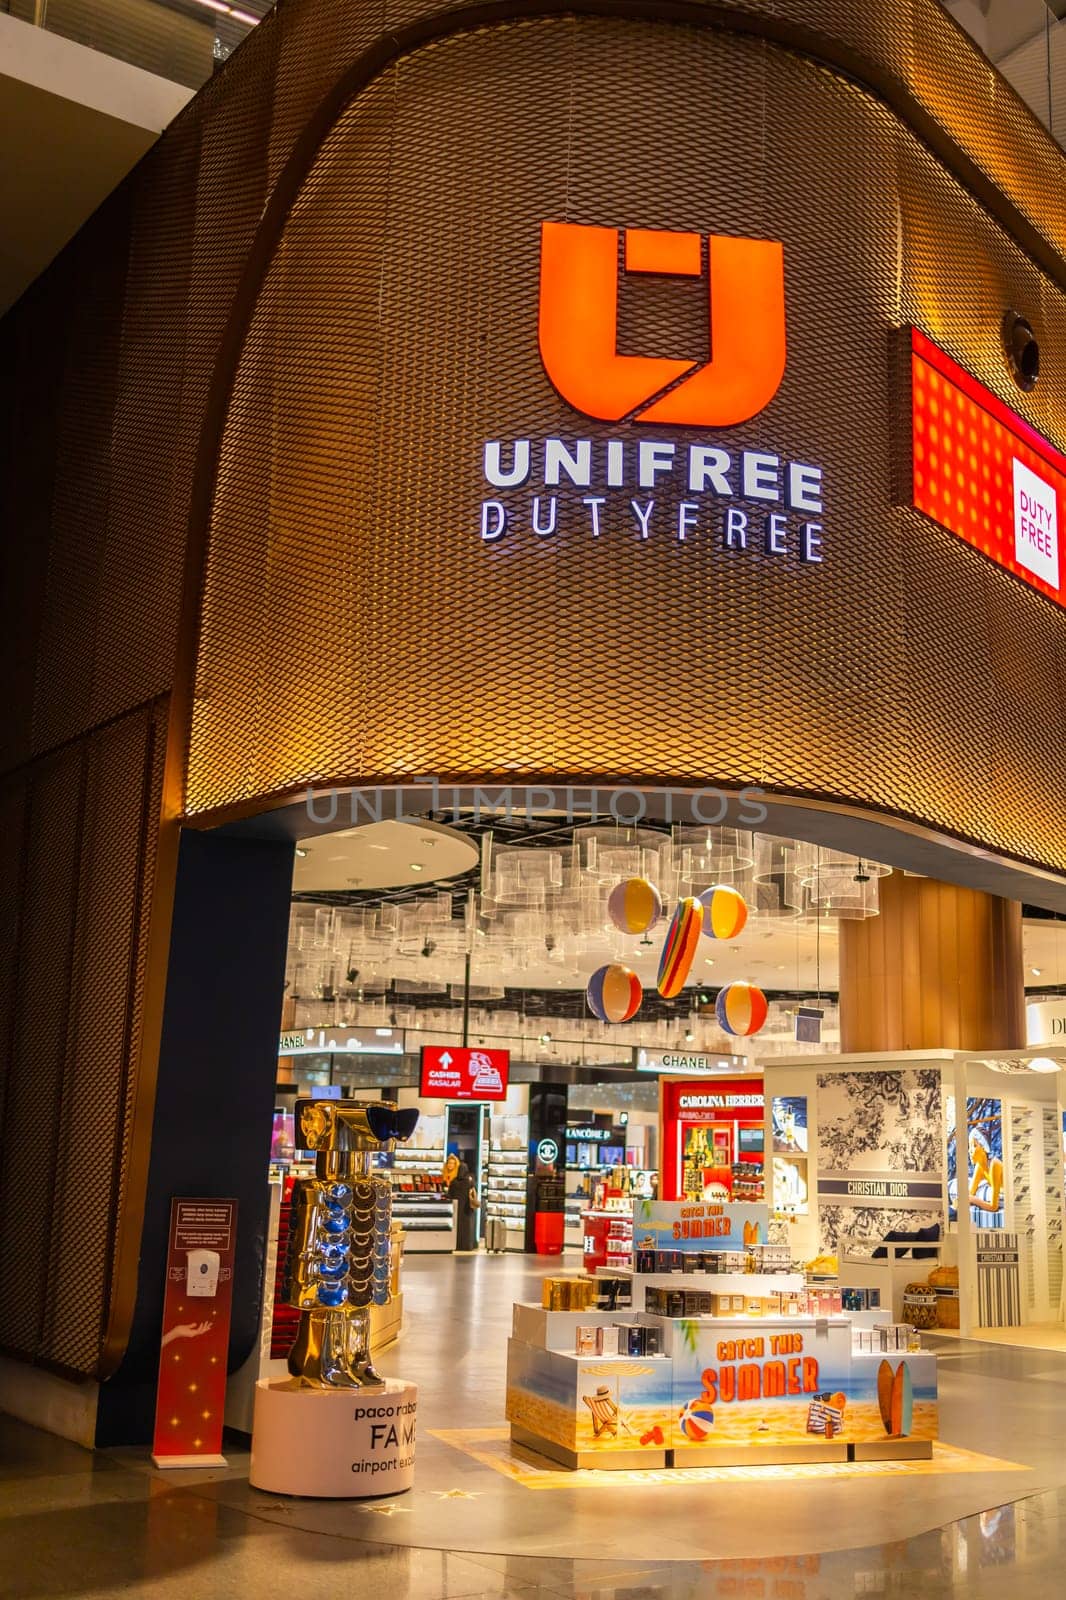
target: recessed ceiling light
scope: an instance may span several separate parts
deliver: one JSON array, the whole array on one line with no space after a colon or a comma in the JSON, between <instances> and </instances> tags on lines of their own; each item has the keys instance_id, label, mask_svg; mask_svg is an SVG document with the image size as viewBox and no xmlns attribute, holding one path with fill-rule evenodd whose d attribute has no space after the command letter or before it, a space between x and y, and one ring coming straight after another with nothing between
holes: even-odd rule
<instances>
[{"instance_id":1,"label":"recessed ceiling light","mask_svg":"<svg viewBox=\"0 0 1066 1600\"><path fill-rule=\"evenodd\" d=\"M196 0L196 2L217 13L230 17L251 27L255 26L260 19L254 15L232 4L227 0Z\"/></svg>"},{"instance_id":2,"label":"recessed ceiling light","mask_svg":"<svg viewBox=\"0 0 1066 1600\"><path fill-rule=\"evenodd\" d=\"M410 870L417 872L424 870L422 862L410 862Z\"/></svg>"},{"instance_id":3,"label":"recessed ceiling light","mask_svg":"<svg viewBox=\"0 0 1066 1600\"><path fill-rule=\"evenodd\" d=\"M367 848L378 851L386 851L389 847L383 844L371 843Z\"/></svg>"},{"instance_id":4,"label":"recessed ceiling light","mask_svg":"<svg viewBox=\"0 0 1066 1600\"><path fill-rule=\"evenodd\" d=\"M1033 976L1040 976L1043 970L1033 967L1030 969Z\"/></svg>"},{"instance_id":5,"label":"recessed ceiling light","mask_svg":"<svg viewBox=\"0 0 1066 1600\"><path fill-rule=\"evenodd\" d=\"M294 853L299 857L306 857L308 853L307 849L299 846L297 846Z\"/></svg>"},{"instance_id":6,"label":"recessed ceiling light","mask_svg":"<svg viewBox=\"0 0 1066 1600\"><path fill-rule=\"evenodd\" d=\"M715 964L713 958L704 958L704 964L709 966L713 966Z\"/></svg>"}]
</instances>

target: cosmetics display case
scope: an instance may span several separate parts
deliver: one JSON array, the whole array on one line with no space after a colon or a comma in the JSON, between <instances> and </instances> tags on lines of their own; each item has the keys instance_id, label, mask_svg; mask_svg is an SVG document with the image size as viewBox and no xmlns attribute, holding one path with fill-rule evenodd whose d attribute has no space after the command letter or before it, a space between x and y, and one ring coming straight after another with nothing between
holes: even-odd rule
<instances>
[{"instance_id":1,"label":"cosmetics display case","mask_svg":"<svg viewBox=\"0 0 1066 1600\"><path fill-rule=\"evenodd\" d=\"M397 1152L391 1169L393 1193L393 1217L403 1226L405 1233L405 1251L411 1254L454 1251L456 1244L455 1204L443 1193L441 1176L445 1158L443 1148L410 1148Z\"/></svg>"},{"instance_id":2,"label":"cosmetics display case","mask_svg":"<svg viewBox=\"0 0 1066 1600\"><path fill-rule=\"evenodd\" d=\"M591 1208L582 1216L583 1254L585 1270L594 1273L601 1269L609 1272L619 1267L630 1267L632 1263L633 1239L633 1222L631 1208L627 1202L626 1208L609 1209Z\"/></svg>"},{"instance_id":3,"label":"cosmetics display case","mask_svg":"<svg viewBox=\"0 0 1066 1600\"><path fill-rule=\"evenodd\" d=\"M488 1152L483 1187L483 1218L487 1235L490 1222L503 1222L507 1249L522 1250L524 1246L528 1171L528 1160L525 1150L504 1148L493 1142Z\"/></svg>"},{"instance_id":4,"label":"cosmetics display case","mask_svg":"<svg viewBox=\"0 0 1066 1600\"><path fill-rule=\"evenodd\" d=\"M840 1290L810 1287L789 1262L787 1248L766 1243L766 1206L637 1202L635 1268L583 1278L545 1280L545 1305L515 1304L508 1350L506 1412L514 1442L572 1468L724 1466L929 1459L938 1431L936 1356L920 1348L920 1335L910 1326L893 1323L879 1307L843 1310Z\"/></svg>"},{"instance_id":5,"label":"cosmetics display case","mask_svg":"<svg viewBox=\"0 0 1066 1600\"><path fill-rule=\"evenodd\" d=\"M654 1191L652 1185L656 1175L654 1170L631 1164L615 1164L602 1166L588 1165L576 1170L568 1165L566 1174L567 1192L565 1201L567 1244L572 1247L581 1246L586 1252L586 1266L601 1264L590 1260L587 1243L588 1235L595 1231L588 1226L588 1218L608 1212L619 1212L631 1218L633 1198L651 1196Z\"/></svg>"}]
</instances>

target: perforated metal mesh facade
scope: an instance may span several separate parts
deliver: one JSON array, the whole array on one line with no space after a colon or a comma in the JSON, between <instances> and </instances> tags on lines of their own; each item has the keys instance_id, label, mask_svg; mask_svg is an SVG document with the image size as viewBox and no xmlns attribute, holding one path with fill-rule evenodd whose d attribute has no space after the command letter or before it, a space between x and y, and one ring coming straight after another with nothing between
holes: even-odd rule
<instances>
[{"instance_id":1,"label":"perforated metal mesh facade","mask_svg":"<svg viewBox=\"0 0 1066 1600\"><path fill-rule=\"evenodd\" d=\"M786 52L725 33L594 19L546 19L486 30L418 49L356 98L316 160L287 226L248 334L222 455L204 605L188 795L191 810L212 809L309 782L409 775L619 777L752 783L882 807L1022 856L1066 867L1062 810L1034 802L1026 771L1059 793L1066 778L1063 708L1063 628L1053 609L948 535L890 504L889 331L912 319L1018 404L998 354L1003 305L1044 306L1040 275L898 123L859 89ZM676 540L678 489L659 485L651 538L643 542L625 496L597 540L577 491L561 492L559 533L541 540L529 532L529 491L500 494L515 510L515 529L492 547L478 539L485 439L642 437L639 426L602 426L575 415L550 387L536 348L539 224L544 219L767 236L784 240L790 352L784 385L766 411L726 437L673 429L670 438L760 449L825 467L824 564L722 549L718 515L685 545ZM669 283L627 290L621 324L624 347L648 354L688 353L702 290ZM1041 397L1041 423L1055 437L1061 423ZM847 152L847 184L833 152Z\"/></svg>"},{"instance_id":2,"label":"perforated metal mesh facade","mask_svg":"<svg viewBox=\"0 0 1066 1600\"><path fill-rule=\"evenodd\" d=\"M720 26L764 27L917 110L960 142L960 163L1011 193L1044 253L1066 250L1062 157L931 0L856 6L852 0L738 0L695 7L716 29L608 18L528 20L420 47L402 31L450 9L439 0L283 0L0 327L0 508L10 529L2 676L13 692L0 734L3 791L0 1142L0 1346L81 1373L97 1371L114 1282L137 1270L137 1172L150 1129L152 1058L139 1047L162 770L165 697L187 692L180 661L198 657L189 804L198 814L300 782L422 773L751 779L909 814L1034 862L1063 867L1063 645L1053 608L914 515L890 509L887 330L911 319L1062 447L1066 428L1055 377L1025 398L1014 390L998 355L998 320L1008 300L1033 318L1051 376L1066 362L1066 300L885 105L825 66ZM612 530L596 546L584 532L481 548L476 521L484 437L606 436L566 411L547 385L535 352L537 224L546 217L782 237L787 247L791 362L780 396L740 438L826 467L826 565L800 570ZM309 171L251 320L219 465L201 638L192 638L200 578L194 536L212 489L200 478L257 280L247 265L298 146L308 142ZM674 292L651 287L623 304L624 337L651 349L695 338L699 320ZM315 160L309 125L346 83L354 97Z\"/></svg>"},{"instance_id":3,"label":"perforated metal mesh facade","mask_svg":"<svg viewBox=\"0 0 1066 1600\"><path fill-rule=\"evenodd\" d=\"M42 764L31 779L5 788L0 838L3 853L4 927L13 933L4 975L18 978L0 991L5 1050L10 1052L0 1118L0 1347L74 1372L91 1373L97 1367L113 1286L115 1225L125 1186L136 1079L135 1064L145 977L145 931L157 836L164 743L160 708L129 716Z\"/></svg>"}]
</instances>

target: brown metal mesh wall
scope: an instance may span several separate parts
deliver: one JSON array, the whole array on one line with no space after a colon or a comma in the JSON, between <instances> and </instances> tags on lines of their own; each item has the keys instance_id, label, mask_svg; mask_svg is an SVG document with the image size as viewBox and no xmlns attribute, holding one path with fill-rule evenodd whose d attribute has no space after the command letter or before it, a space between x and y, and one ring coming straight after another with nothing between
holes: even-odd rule
<instances>
[{"instance_id":1,"label":"brown metal mesh wall","mask_svg":"<svg viewBox=\"0 0 1066 1600\"><path fill-rule=\"evenodd\" d=\"M165 750L164 697L173 682L197 444L223 331L264 200L276 26L255 41L254 69L245 81L229 72L211 84L1 326L0 358L5 404L3 496L11 540L11 594L19 596L4 642L16 704L4 727L2 766L19 769L8 805L32 817L31 840L56 827L58 842L5 857L0 873L6 983L0 983L0 1104L7 1097L0 1149L0 1348L80 1374L97 1372L115 1276L137 1274L138 1227L128 1227L129 1258L115 1259L119 1213L139 1213L141 1198L129 1192L134 1143L150 1137L151 1097L139 1096L147 1119L133 1127L140 1073L153 1069L139 1051ZM82 807L54 799L60 771L77 781Z\"/></svg>"},{"instance_id":2,"label":"brown metal mesh wall","mask_svg":"<svg viewBox=\"0 0 1066 1600\"><path fill-rule=\"evenodd\" d=\"M0 1307L0 1346L34 1355L40 1351L48 1273L41 1268L48 1258L50 1202L56 1180L56 1146L66 1040L65 1000L69 990L73 922L71 911L76 902L78 820L81 807L81 763L73 752L40 774L32 793L25 845L25 882L20 906L22 930L17 952L18 980L9 1084L2 1130L3 1158L0 1168L0 1213L5 1221L0 1236L0 1280L6 1288ZM48 996L47 1004L38 1007L35 996Z\"/></svg>"},{"instance_id":3,"label":"brown metal mesh wall","mask_svg":"<svg viewBox=\"0 0 1066 1600\"><path fill-rule=\"evenodd\" d=\"M97 1364L112 1289L114 1224L122 1201L144 973L143 925L152 887L164 744L156 712L146 711L123 720L44 764L29 782L9 786L3 800L4 926L15 934L5 951L5 977L17 977L17 995L6 981L0 991L0 1025L11 1066L0 1111L0 1255L0 1348L76 1372L91 1373Z\"/></svg>"},{"instance_id":4,"label":"brown metal mesh wall","mask_svg":"<svg viewBox=\"0 0 1066 1600\"><path fill-rule=\"evenodd\" d=\"M189 785L190 809L211 809L308 782L408 774L630 776L755 783L879 806L1020 855L1066 867L1062 811L1042 798L1065 780L1061 618L959 541L890 506L889 330L912 317L1017 406L1020 398L998 366L998 325L1005 303L1042 306L1040 276L899 124L859 89L777 49L718 31L559 18L488 30L415 51L356 99L317 159L286 229L245 346L220 468L203 619ZM785 384L769 408L728 442L825 464L826 565L819 568L723 553L710 538L680 547L666 529L643 545L621 522L598 541L573 524L553 541L516 533L492 549L477 540L481 445L486 438L619 435L568 411L542 373L536 343L539 223L542 218L752 234L786 241L790 352ZM648 292L629 303L625 331L641 351L663 353L681 344L673 299ZM1042 396L1030 414L1060 441L1062 418ZM681 496L659 490L660 515Z\"/></svg>"}]
</instances>

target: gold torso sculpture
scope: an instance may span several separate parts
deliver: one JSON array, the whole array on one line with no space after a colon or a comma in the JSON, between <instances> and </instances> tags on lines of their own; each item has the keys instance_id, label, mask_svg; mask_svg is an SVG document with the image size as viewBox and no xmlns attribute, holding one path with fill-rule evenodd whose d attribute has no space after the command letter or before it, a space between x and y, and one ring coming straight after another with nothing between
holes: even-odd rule
<instances>
[{"instance_id":1,"label":"gold torso sculpture","mask_svg":"<svg viewBox=\"0 0 1066 1600\"><path fill-rule=\"evenodd\" d=\"M389 1151L412 1135L420 1114L381 1100L302 1100L296 1104L297 1145L316 1152L316 1177L297 1180L294 1186L286 1268L286 1300L301 1313L297 1337L287 1359L290 1373L297 1386L324 1388L360 1388L383 1384L372 1364L369 1346L371 1304L387 1305L391 1296L391 1184L387 1173L373 1170L373 1157L380 1151Z\"/></svg>"}]
</instances>

